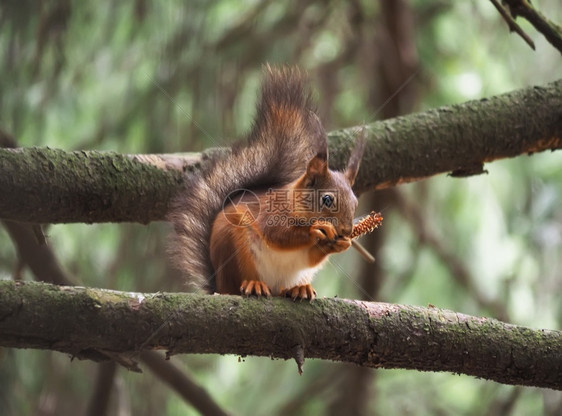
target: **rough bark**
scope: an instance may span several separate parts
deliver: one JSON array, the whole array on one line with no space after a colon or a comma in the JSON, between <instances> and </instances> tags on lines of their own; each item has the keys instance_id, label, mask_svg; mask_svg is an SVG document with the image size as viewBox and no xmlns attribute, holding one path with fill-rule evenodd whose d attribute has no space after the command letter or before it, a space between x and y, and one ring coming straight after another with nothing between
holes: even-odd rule
<instances>
[{"instance_id":1,"label":"rough bark","mask_svg":"<svg viewBox=\"0 0 562 416\"><path fill-rule=\"evenodd\" d=\"M97 222L128 221L146 223L162 217L167 208L171 196L181 182L181 173L174 169L166 170L152 164L139 162L136 158L111 152L85 151L69 152L48 148L17 148L15 149L0 149L0 194L7 197L0 198L0 218L17 220L23 222L49 223L64 222L81 222L90 223Z\"/></svg>"},{"instance_id":2,"label":"rough bark","mask_svg":"<svg viewBox=\"0 0 562 416\"><path fill-rule=\"evenodd\" d=\"M187 353L210 353L265 356L287 359L301 356L349 362L368 367L401 368L429 371L446 371L471 375L503 383L545 387L562 390L562 332L532 329L503 323L492 319L473 317L445 310L340 299L319 299L312 303L296 303L286 299L248 299L236 296L217 296L161 293L149 294L130 293L87 288L63 287L40 283L5 282L0 282L0 345L7 347L48 349L64 352L75 357L102 360L109 356L129 356L133 361L143 350L166 349L170 354Z\"/></svg>"},{"instance_id":3,"label":"rough bark","mask_svg":"<svg viewBox=\"0 0 562 416\"><path fill-rule=\"evenodd\" d=\"M380 189L446 172L461 176L481 173L484 162L562 147L562 79L540 87L532 87L495 97L410 115L367 125L368 144L356 184L359 193L372 189ZM170 199L183 185L182 171L196 173L209 154L217 154L217 150L198 155L177 156L163 155L143 155L131 156L95 151L67 152L46 148L0 149L0 218L25 222L50 223L73 222L146 222L164 219ZM357 127L330 133L331 165L335 168L343 168L348 158L352 142L357 133Z\"/></svg>"}]
</instances>

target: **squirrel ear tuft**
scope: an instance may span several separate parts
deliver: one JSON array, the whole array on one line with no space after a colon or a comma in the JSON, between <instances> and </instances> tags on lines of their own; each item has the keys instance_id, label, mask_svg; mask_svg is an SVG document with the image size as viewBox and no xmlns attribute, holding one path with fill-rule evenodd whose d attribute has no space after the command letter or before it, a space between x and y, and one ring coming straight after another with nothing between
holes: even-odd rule
<instances>
[{"instance_id":1,"label":"squirrel ear tuft","mask_svg":"<svg viewBox=\"0 0 562 416\"><path fill-rule=\"evenodd\" d=\"M354 183L357 176L361 161L365 150L366 144L366 131L363 127L361 135L358 139L352 152L349 160L345 175L350 185L353 186Z\"/></svg>"},{"instance_id":2,"label":"squirrel ear tuft","mask_svg":"<svg viewBox=\"0 0 562 416\"><path fill-rule=\"evenodd\" d=\"M305 184L309 187L314 185L319 177L326 176L328 172L328 168L327 153L319 153L312 159L311 159L307 167L305 179Z\"/></svg>"}]
</instances>

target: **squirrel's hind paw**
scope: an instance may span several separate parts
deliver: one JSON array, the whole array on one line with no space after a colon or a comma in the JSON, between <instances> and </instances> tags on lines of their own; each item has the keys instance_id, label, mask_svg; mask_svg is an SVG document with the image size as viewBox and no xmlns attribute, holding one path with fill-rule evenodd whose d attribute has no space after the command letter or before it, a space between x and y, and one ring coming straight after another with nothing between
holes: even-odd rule
<instances>
[{"instance_id":1,"label":"squirrel's hind paw","mask_svg":"<svg viewBox=\"0 0 562 416\"><path fill-rule=\"evenodd\" d=\"M311 300L315 299L317 294L313 287L309 284L302 285L296 286L290 289L283 289L280 295L292 298L293 300L300 299L300 300L307 299Z\"/></svg>"},{"instance_id":2,"label":"squirrel's hind paw","mask_svg":"<svg viewBox=\"0 0 562 416\"><path fill-rule=\"evenodd\" d=\"M244 280L241 285L240 290L241 294L246 296L255 295L259 297L263 295L269 297L271 296L271 292L269 288L266 283L260 281L252 280Z\"/></svg>"}]
</instances>

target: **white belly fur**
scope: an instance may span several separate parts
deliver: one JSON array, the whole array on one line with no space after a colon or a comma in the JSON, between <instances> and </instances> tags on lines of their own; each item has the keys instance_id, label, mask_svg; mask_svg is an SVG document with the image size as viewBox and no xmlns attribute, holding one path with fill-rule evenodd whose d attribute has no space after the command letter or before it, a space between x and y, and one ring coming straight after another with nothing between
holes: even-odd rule
<instances>
[{"instance_id":1,"label":"white belly fur","mask_svg":"<svg viewBox=\"0 0 562 416\"><path fill-rule=\"evenodd\" d=\"M323 266L325 260L313 267L309 267L309 260L308 249L286 250L276 250L267 246L263 241L257 240L252 245L252 251L255 260L257 271L261 280L267 284L273 295L279 295L282 289L289 289L299 285L309 284L318 270Z\"/></svg>"}]
</instances>

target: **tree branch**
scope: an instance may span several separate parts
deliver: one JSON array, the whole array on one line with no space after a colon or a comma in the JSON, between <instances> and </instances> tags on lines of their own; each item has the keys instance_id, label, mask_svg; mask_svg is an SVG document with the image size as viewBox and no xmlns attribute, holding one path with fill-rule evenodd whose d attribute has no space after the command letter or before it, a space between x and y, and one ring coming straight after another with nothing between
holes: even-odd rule
<instances>
[{"instance_id":1,"label":"tree branch","mask_svg":"<svg viewBox=\"0 0 562 416\"><path fill-rule=\"evenodd\" d=\"M158 353L151 351L146 351L141 354L141 361L145 364L163 381L167 384L203 415L224 416L228 415L212 398L207 391L195 382L185 369L181 370Z\"/></svg>"},{"instance_id":2,"label":"tree branch","mask_svg":"<svg viewBox=\"0 0 562 416\"><path fill-rule=\"evenodd\" d=\"M1 221L8 231L17 248L18 255L22 261L30 267L36 279L60 285L72 285L74 279L62 268L51 247L45 243L41 244L35 239L30 225L11 221ZM153 351L145 351L140 358L154 373L203 414L208 415L226 415L203 388L197 385L188 374L185 374L168 360L164 360L160 355ZM99 368L95 383L95 388L89 401L87 415L106 415L108 409L116 367L116 362L124 363L127 359L123 360L118 354L105 354L110 357L114 357L115 361L103 362ZM134 370L138 369L136 361L129 369Z\"/></svg>"},{"instance_id":3,"label":"tree branch","mask_svg":"<svg viewBox=\"0 0 562 416\"><path fill-rule=\"evenodd\" d=\"M542 87L532 87L487 99L436 109L367 125L368 144L356 184L358 193L373 189L383 189L397 184L419 180L444 172L451 172L457 176L481 173L483 163L502 158L562 148L562 79ZM107 152L88 151L68 152L46 148L21 148L17 149L0 149L0 195L10 195L0 199L0 218L25 222L49 223L72 222L115 222L128 221L145 223L164 219L171 198L183 185L182 171L196 173L211 156L226 154L227 150L211 149L201 155L190 154L182 158L176 155L123 155ZM353 141L358 133L356 127L330 133L331 163L335 169L344 169Z\"/></svg>"},{"instance_id":4,"label":"tree branch","mask_svg":"<svg viewBox=\"0 0 562 416\"><path fill-rule=\"evenodd\" d=\"M93 393L89 401L86 413L87 416L100 416L107 415L109 407L112 392L116 389L113 388L114 385L117 366L116 362L112 361L108 361L100 364L98 368L98 373L95 382Z\"/></svg>"},{"instance_id":5,"label":"tree branch","mask_svg":"<svg viewBox=\"0 0 562 416\"><path fill-rule=\"evenodd\" d=\"M105 356L95 351L136 357L143 350L166 349L169 354L188 353L210 353L267 356L286 359L293 358L294 351L301 347L306 357L349 362L368 367L403 368L427 371L446 371L471 375L503 383L545 387L562 390L562 333L558 331L536 330L434 308L425 308L339 299L322 299L311 303L296 303L283 298L266 299L167 293L143 294L74 287L62 287L41 283L4 282L0 282L0 345L7 347L49 349L64 352L83 359L104 360Z\"/></svg>"},{"instance_id":6,"label":"tree branch","mask_svg":"<svg viewBox=\"0 0 562 416\"><path fill-rule=\"evenodd\" d=\"M562 54L562 28L551 21L538 11L533 6L529 0L503 0L508 6L513 17L521 16L534 26L536 30L543 34L546 40L552 45Z\"/></svg>"},{"instance_id":7,"label":"tree branch","mask_svg":"<svg viewBox=\"0 0 562 416\"><path fill-rule=\"evenodd\" d=\"M0 222L5 228L16 246L19 259L24 262L38 279L48 283L52 283L60 285L72 285L76 284L74 278L63 269L51 248L46 242L39 243L33 232L31 225L23 223L4 220Z\"/></svg>"},{"instance_id":8,"label":"tree branch","mask_svg":"<svg viewBox=\"0 0 562 416\"><path fill-rule=\"evenodd\" d=\"M502 5L496 0L490 0L502 17L506 22L510 31L515 32L534 50L536 49L533 41L522 29L515 21L514 19Z\"/></svg>"}]
</instances>

